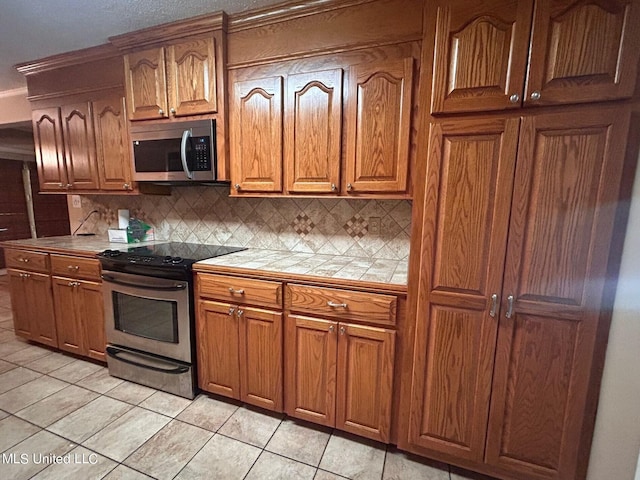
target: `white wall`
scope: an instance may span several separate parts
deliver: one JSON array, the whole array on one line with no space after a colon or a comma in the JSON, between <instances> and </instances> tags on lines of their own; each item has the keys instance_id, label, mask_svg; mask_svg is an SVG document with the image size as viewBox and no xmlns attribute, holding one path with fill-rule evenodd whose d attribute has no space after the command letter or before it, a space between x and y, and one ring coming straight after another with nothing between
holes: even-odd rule
<instances>
[{"instance_id":1,"label":"white wall","mask_svg":"<svg viewBox=\"0 0 640 480\"><path fill-rule=\"evenodd\" d=\"M17 89L4 91L0 91L0 126L10 126L15 124L30 123L31 121L31 108L27 99L27 87Z\"/></svg>"},{"instance_id":2,"label":"white wall","mask_svg":"<svg viewBox=\"0 0 640 480\"><path fill-rule=\"evenodd\" d=\"M587 479L592 480L640 480L640 464L638 460L640 449L640 168L638 168L635 180L627 233L623 250L622 261L606 357L598 410Z\"/></svg>"}]
</instances>

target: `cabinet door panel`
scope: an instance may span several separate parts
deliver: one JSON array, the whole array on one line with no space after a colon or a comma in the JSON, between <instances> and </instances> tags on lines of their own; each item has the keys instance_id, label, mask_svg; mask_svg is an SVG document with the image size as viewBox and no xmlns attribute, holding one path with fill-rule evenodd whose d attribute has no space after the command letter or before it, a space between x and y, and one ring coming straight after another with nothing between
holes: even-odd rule
<instances>
[{"instance_id":1,"label":"cabinet door panel","mask_svg":"<svg viewBox=\"0 0 640 480\"><path fill-rule=\"evenodd\" d=\"M237 311L240 324L240 346L241 400L254 405L276 411L283 411L283 366L282 313L240 306Z\"/></svg>"},{"instance_id":2,"label":"cabinet door panel","mask_svg":"<svg viewBox=\"0 0 640 480\"><path fill-rule=\"evenodd\" d=\"M130 120L140 120L168 117L165 68L165 48L155 48L147 50L128 54L124 56L126 96Z\"/></svg>"},{"instance_id":3,"label":"cabinet door panel","mask_svg":"<svg viewBox=\"0 0 640 480\"><path fill-rule=\"evenodd\" d=\"M640 55L640 28L640 3L632 0L581 2L574 0L538 0L534 11L530 60L525 99L527 104L578 103L629 97L633 94ZM539 93L539 98L532 97L533 92Z\"/></svg>"},{"instance_id":4,"label":"cabinet door panel","mask_svg":"<svg viewBox=\"0 0 640 480\"><path fill-rule=\"evenodd\" d=\"M98 178L96 160L96 148L91 107L89 103L81 103L73 105L66 105L61 108L61 114L64 136L65 154L68 182L73 189L98 189Z\"/></svg>"},{"instance_id":5,"label":"cabinet door panel","mask_svg":"<svg viewBox=\"0 0 640 480\"><path fill-rule=\"evenodd\" d=\"M342 124L342 69L328 71L288 75L287 80L287 92L285 110L285 163L287 170L287 189L291 192L332 192L337 193L340 179Z\"/></svg>"},{"instance_id":6,"label":"cabinet door panel","mask_svg":"<svg viewBox=\"0 0 640 480\"><path fill-rule=\"evenodd\" d=\"M533 472L541 478L565 479L576 477L581 437L592 428L595 406L586 403L603 293L607 276L607 263L623 162L625 138L628 127L628 114L615 107L587 111L542 115L523 120L521 131L505 269L502 313L510 310L504 296L513 296L513 315L501 315L497 345L486 456L486 462L524 474Z\"/></svg>"},{"instance_id":7,"label":"cabinet door panel","mask_svg":"<svg viewBox=\"0 0 640 480\"><path fill-rule=\"evenodd\" d=\"M132 157L125 110L124 98L117 96L113 97L105 98L93 102L93 109L96 137L99 183L102 190L130 190L132 183Z\"/></svg>"},{"instance_id":8,"label":"cabinet door panel","mask_svg":"<svg viewBox=\"0 0 640 480\"><path fill-rule=\"evenodd\" d=\"M336 428L388 443L390 433L395 341L395 332L390 330L340 323L339 328L338 355L338 378Z\"/></svg>"},{"instance_id":9,"label":"cabinet door panel","mask_svg":"<svg viewBox=\"0 0 640 480\"><path fill-rule=\"evenodd\" d=\"M38 171L38 177L41 190L54 191L61 191L65 192L67 187L67 176L64 163L64 153L62 127L60 116L59 108L37 109L32 112L35 149Z\"/></svg>"},{"instance_id":10,"label":"cabinet door panel","mask_svg":"<svg viewBox=\"0 0 640 480\"><path fill-rule=\"evenodd\" d=\"M231 147L232 164L236 167L232 170L232 184L235 189L234 193L251 192L282 192L283 139L282 134L283 117L282 108L282 76L255 80L238 82L234 84L232 104Z\"/></svg>"},{"instance_id":11,"label":"cabinet door panel","mask_svg":"<svg viewBox=\"0 0 640 480\"><path fill-rule=\"evenodd\" d=\"M410 444L464 458L481 461L483 457L494 354L493 350L498 326L492 296L500 294L501 289L519 124L517 119L480 119L439 122L431 126L424 214L422 257L426 259L420 269L419 288L424 294L419 298L409 430Z\"/></svg>"},{"instance_id":12,"label":"cabinet door panel","mask_svg":"<svg viewBox=\"0 0 640 480\"><path fill-rule=\"evenodd\" d=\"M105 353L106 341L105 333L104 304L102 292L100 283L83 281L76 287L79 301L78 310L78 317L82 326L83 346L83 353L91 358L98 360L106 361Z\"/></svg>"},{"instance_id":13,"label":"cabinet door panel","mask_svg":"<svg viewBox=\"0 0 640 480\"><path fill-rule=\"evenodd\" d=\"M26 279L24 276L26 272L10 269L7 272L9 276L9 285L14 327L15 334L28 339L32 338L33 329L31 325L32 320L29 313L29 304L31 300L27 295Z\"/></svg>"},{"instance_id":14,"label":"cabinet door panel","mask_svg":"<svg viewBox=\"0 0 640 480\"><path fill-rule=\"evenodd\" d=\"M407 178L409 159L409 142L410 136L413 75L413 58L406 58L370 64L352 66L349 70L347 105L347 120L346 190L351 193L366 192L404 192L407 187Z\"/></svg>"},{"instance_id":15,"label":"cabinet door panel","mask_svg":"<svg viewBox=\"0 0 640 480\"><path fill-rule=\"evenodd\" d=\"M56 328L56 324L54 316L54 306L52 296L52 289L51 276L44 274L30 273L27 282L26 296L29 300L29 314L31 318L31 323L33 340L50 346L58 346Z\"/></svg>"},{"instance_id":16,"label":"cabinet door panel","mask_svg":"<svg viewBox=\"0 0 640 480\"><path fill-rule=\"evenodd\" d=\"M216 112L217 108L216 87L216 62L214 38L205 38L183 42L167 47L167 77L169 100L169 108L175 110L174 116L181 116Z\"/></svg>"},{"instance_id":17,"label":"cabinet door panel","mask_svg":"<svg viewBox=\"0 0 640 480\"><path fill-rule=\"evenodd\" d=\"M288 415L328 426L335 426L337 339L337 322L322 320L288 314L286 322L286 359L285 363L286 373L286 383L285 410Z\"/></svg>"},{"instance_id":18,"label":"cabinet door panel","mask_svg":"<svg viewBox=\"0 0 640 480\"><path fill-rule=\"evenodd\" d=\"M435 45L431 109L432 113L441 113L465 111L481 111L520 107L526 68L533 0L494 0L472 3L465 0L436 0L426 31L426 45ZM511 100L511 95L517 95L517 99Z\"/></svg>"},{"instance_id":19,"label":"cabinet door panel","mask_svg":"<svg viewBox=\"0 0 640 480\"><path fill-rule=\"evenodd\" d=\"M58 338L58 347L63 350L71 352L80 355L84 353L83 346L83 337L81 320L78 316L78 305L77 290L74 284L77 282L73 279L53 276L52 280L53 294L54 298L56 323Z\"/></svg>"},{"instance_id":20,"label":"cabinet door panel","mask_svg":"<svg viewBox=\"0 0 640 480\"><path fill-rule=\"evenodd\" d=\"M209 301L199 301L198 307L196 339L197 347L199 385L203 390L233 398L240 399L240 391L239 342L239 324L234 310L238 307L227 304Z\"/></svg>"}]
</instances>

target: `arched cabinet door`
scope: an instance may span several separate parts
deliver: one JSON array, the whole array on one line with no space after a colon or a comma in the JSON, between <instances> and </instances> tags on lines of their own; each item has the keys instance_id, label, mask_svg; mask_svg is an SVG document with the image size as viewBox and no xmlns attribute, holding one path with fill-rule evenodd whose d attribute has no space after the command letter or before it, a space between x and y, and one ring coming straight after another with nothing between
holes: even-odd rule
<instances>
[{"instance_id":1,"label":"arched cabinet door","mask_svg":"<svg viewBox=\"0 0 640 480\"><path fill-rule=\"evenodd\" d=\"M127 103L129 107L129 120L139 120L165 118L169 116L167 105L165 59L165 48L153 48L124 55L125 82Z\"/></svg>"},{"instance_id":2,"label":"arched cabinet door","mask_svg":"<svg viewBox=\"0 0 640 480\"><path fill-rule=\"evenodd\" d=\"M68 183L67 188L75 190L98 190L98 179L96 159L96 147L93 122L90 102L82 102L77 104L65 105L61 107L61 116L64 141L66 170Z\"/></svg>"},{"instance_id":3,"label":"arched cabinet door","mask_svg":"<svg viewBox=\"0 0 640 480\"><path fill-rule=\"evenodd\" d=\"M64 152L62 128L59 107L33 110L32 114L34 137L36 159L38 170L38 177L41 190L46 191L60 191L65 192L67 188L67 177L64 160Z\"/></svg>"}]
</instances>

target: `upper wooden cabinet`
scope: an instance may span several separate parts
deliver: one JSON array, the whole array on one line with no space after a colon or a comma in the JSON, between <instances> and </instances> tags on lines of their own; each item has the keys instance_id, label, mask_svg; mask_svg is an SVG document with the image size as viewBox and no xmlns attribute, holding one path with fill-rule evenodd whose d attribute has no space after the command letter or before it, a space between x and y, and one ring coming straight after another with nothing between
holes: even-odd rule
<instances>
[{"instance_id":1,"label":"upper wooden cabinet","mask_svg":"<svg viewBox=\"0 0 640 480\"><path fill-rule=\"evenodd\" d=\"M32 113L35 150L38 172L38 177L41 190L48 191L67 191L67 176L65 164L62 127L59 107L35 110Z\"/></svg>"},{"instance_id":2,"label":"upper wooden cabinet","mask_svg":"<svg viewBox=\"0 0 640 480\"><path fill-rule=\"evenodd\" d=\"M639 57L640 29L633 26L640 24L640 3L636 0L586 1L572 0L494 0L472 3L462 0L433 0L430 5L424 43L433 53L431 113L495 110L540 105L581 103L630 97L634 91Z\"/></svg>"},{"instance_id":3,"label":"upper wooden cabinet","mask_svg":"<svg viewBox=\"0 0 640 480\"><path fill-rule=\"evenodd\" d=\"M211 113L217 112L217 83L215 38L211 37L196 39L190 39L163 47L158 47L126 54L124 58L126 92L130 120L142 120Z\"/></svg>"}]
</instances>

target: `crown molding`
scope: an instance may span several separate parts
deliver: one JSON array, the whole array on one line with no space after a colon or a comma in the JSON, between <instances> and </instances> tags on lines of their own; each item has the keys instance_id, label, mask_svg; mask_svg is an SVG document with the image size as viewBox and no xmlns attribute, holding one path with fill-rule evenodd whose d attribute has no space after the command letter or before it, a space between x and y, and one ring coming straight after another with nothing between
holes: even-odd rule
<instances>
[{"instance_id":1,"label":"crown molding","mask_svg":"<svg viewBox=\"0 0 640 480\"><path fill-rule=\"evenodd\" d=\"M16 69L25 76L65 67L73 66L117 56L121 54L113 45L107 44L103 44L97 46L84 49L67 52L37 60L14 65Z\"/></svg>"}]
</instances>

